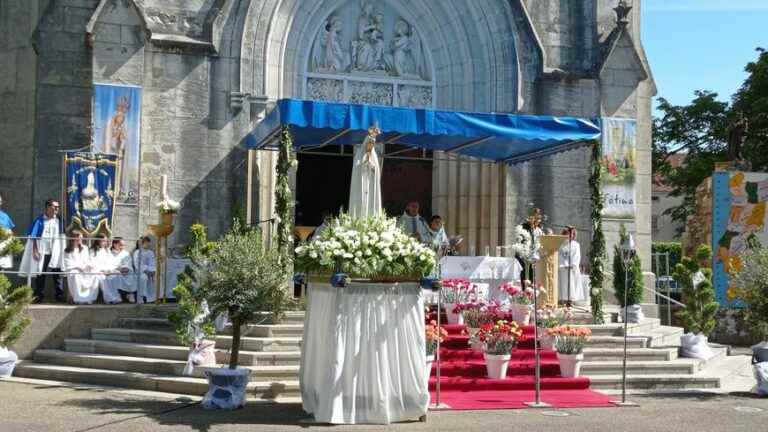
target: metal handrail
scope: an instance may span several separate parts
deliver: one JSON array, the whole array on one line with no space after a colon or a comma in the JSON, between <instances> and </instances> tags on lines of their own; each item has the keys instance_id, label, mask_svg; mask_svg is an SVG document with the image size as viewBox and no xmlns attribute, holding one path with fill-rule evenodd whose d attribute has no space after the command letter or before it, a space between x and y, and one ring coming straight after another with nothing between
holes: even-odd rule
<instances>
[{"instance_id":1,"label":"metal handrail","mask_svg":"<svg viewBox=\"0 0 768 432\"><path fill-rule=\"evenodd\" d=\"M686 307L686 305L661 293L654 289L643 286L644 290L649 291L660 297L665 299L677 305L684 307Z\"/></svg>"}]
</instances>

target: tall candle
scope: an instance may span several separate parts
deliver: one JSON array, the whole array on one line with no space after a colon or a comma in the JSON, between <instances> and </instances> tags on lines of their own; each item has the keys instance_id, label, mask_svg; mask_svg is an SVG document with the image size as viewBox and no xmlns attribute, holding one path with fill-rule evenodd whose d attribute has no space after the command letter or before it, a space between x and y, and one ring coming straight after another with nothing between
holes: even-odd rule
<instances>
[{"instance_id":1,"label":"tall candle","mask_svg":"<svg viewBox=\"0 0 768 432\"><path fill-rule=\"evenodd\" d=\"M161 197L164 201L167 197L167 175L161 175Z\"/></svg>"}]
</instances>

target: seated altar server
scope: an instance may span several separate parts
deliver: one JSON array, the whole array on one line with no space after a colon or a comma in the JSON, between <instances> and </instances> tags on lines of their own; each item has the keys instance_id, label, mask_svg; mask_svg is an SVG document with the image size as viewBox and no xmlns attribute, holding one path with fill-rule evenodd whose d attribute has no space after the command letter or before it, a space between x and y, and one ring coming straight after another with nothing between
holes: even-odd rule
<instances>
[{"instance_id":1,"label":"seated altar server","mask_svg":"<svg viewBox=\"0 0 768 432\"><path fill-rule=\"evenodd\" d=\"M155 252L151 248L151 240L149 236L144 236L137 242L137 246L133 253L133 265L136 272L140 273L139 282L137 289L137 303L152 302L156 300L155 278L156 266Z\"/></svg>"},{"instance_id":2,"label":"seated altar server","mask_svg":"<svg viewBox=\"0 0 768 432\"><path fill-rule=\"evenodd\" d=\"M431 239L429 232L429 228L426 222L419 214L420 204L415 201L410 201L407 205L403 214L398 220L398 226L402 228L405 232L423 243L429 243Z\"/></svg>"},{"instance_id":3,"label":"seated altar server","mask_svg":"<svg viewBox=\"0 0 768 432\"><path fill-rule=\"evenodd\" d=\"M429 243L433 247L449 247L449 238L445 232L443 222L441 216L437 215L433 215L430 220L428 229Z\"/></svg>"},{"instance_id":4,"label":"seated altar server","mask_svg":"<svg viewBox=\"0 0 768 432\"><path fill-rule=\"evenodd\" d=\"M116 272L116 262L112 254L108 248L109 242L104 234L98 234L91 245L91 260L94 271L104 273L100 279L100 284L104 303L111 304L121 303L120 294L115 290L111 290L107 288L107 280L112 274Z\"/></svg>"},{"instance_id":5,"label":"seated altar server","mask_svg":"<svg viewBox=\"0 0 768 432\"><path fill-rule=\"evenodd\" d=\"M569 240L563 243L559 251L558 295L558 298L568 306L571 306L573 302L585 301L585 297L581 279L580 266L581 256L579 243L576 240L576 230L573 226L562 230L562 234L569 236Z\"/></svg>"},{"instance_id":6,"label":"seated altar server","mask_svg":"<svg viewBox=\"0 0 768 432\"><path fill-rule=\"evenodd\" d=\"M113 269L112 273L107 275L103 283L103 296L113 298L117 296L119 304L124 294L129 302L134 303L137 289L136 282L136 276L133 270L132 260L129 252L125 250L125 244L123 239L119 237L115 237L112 242L112 246L110 252L113 262Z\"/></svg>"},{"instance_id":7,"label":"seated altar server","mask_svg":"<svg viewBox=\"0 0 768 432\"><path fill-rule=\"evenodd\" d=\"M82 232L75 230L70 233L65 250L63 263L64 271L68 272L67 281L68 288L72 301L76 304L92 304L98 296L99 290L99 284L104 275L90 274L97 271L94 267L88 250L82 243Z\"/></svg>"}]
</instances>

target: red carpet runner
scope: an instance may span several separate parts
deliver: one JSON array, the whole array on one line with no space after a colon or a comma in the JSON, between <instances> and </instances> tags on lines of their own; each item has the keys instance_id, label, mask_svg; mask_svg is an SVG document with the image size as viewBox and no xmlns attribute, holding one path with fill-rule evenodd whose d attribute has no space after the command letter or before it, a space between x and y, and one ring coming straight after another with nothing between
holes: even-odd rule
<instances>
[{"instance_id":1,"label":"red carpet runner","mask_svg":"<svg viewBox=\"0 0 768 432\"><path fill-rule=\"evenodd\" d=\"M526 408L524 403L535 400L535 366L533 344L533 326L525 326L523 336L513 351L506 380L487 379L485 364L482 353L472 351L468 344L468 336L462 333L465 329L463 325L444 325L450 336L442 343L441 384L441 402L456 410L476 410ZM589 389L590 382L588 377L568 378L560 377L559 367L555 351L548 350L541 353L541 400L557 408L600 407L611 406L609 397ZM429 386L433 404L435 400L436 366L433 365Z\"/></svg>"}]
</instances>

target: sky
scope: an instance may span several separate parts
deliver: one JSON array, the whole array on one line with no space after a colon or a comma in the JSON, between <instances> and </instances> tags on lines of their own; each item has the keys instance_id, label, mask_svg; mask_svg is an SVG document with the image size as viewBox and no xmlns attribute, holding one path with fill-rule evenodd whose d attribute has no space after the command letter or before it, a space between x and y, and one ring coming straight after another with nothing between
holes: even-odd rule
<instances>
[{"instance_id":1,"label":"sky","mask_svg":"<svg viewBox=\"0 0 768 432\"><path fill-rule=\"evenodd\" d=\"M688 104L693 98L694 90L710 90L718 93L721 100L730 101L731 95L740 87L747 75L744 69L747 63L757 58L756 46L768 48L768 0L642 0L642 33L643 43L658 90L657 97L663 97L677 105Z\"/></svg>"}]
</instances>

